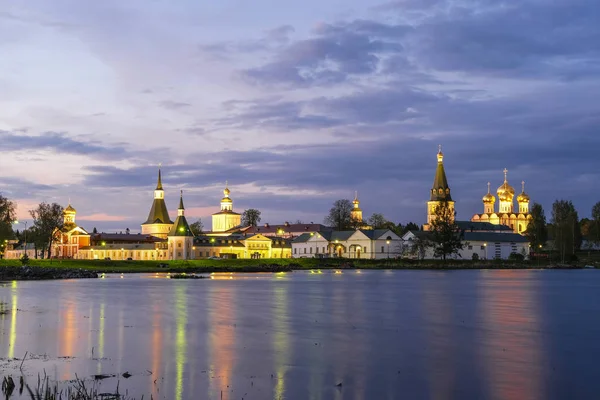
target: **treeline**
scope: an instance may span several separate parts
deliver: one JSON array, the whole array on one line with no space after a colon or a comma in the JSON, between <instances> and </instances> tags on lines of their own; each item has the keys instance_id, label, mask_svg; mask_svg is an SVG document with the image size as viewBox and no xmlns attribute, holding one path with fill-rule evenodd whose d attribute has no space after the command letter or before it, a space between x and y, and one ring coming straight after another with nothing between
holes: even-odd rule
<instances>
[{"instance_id":1,"label":"treeline","mask_svg":"<svg viewBox=\"0 0 600 400\"><path fill-rule=\"evenodd\" d=\"M373 213L366 221L362 220L355 220L351 218L353 206L351 201L347 199L341 199L334 202L328 214L324 220L324 224L339 230L357 229L367 225L371 226L375 229L389 229L400 236L404 235L406 232L420 229L416 223L410 222L404 225L387 220L383 214L379 213Z\"/></svg>"},{"instance_id":2,"label":"treeline","mask_svg":"<svg viewBox=\"0 0 600 400\"><path fill-rule=\"evenodd\" d=\"M525 234L530 241L534 253L545 249L556 252L562 262L576 260L576 253L580 250L591 250L600 247L600 202L596 203L591 210L592 219L586 218L580 219L577 211L571 201L565 200L556 200L552 206L550 222L547 222L543 207L537 203L533 204L531 210L532 220Z\"/></svg>"},{"instance_id":3,"label":"treeline","mask_svg":"<svg viewBox=\"0 0 600 400\"><path fill-rule=\"evenodd\" d=\"M34 223L28 227L25 223L21 224L16 217L16 203L8 199L0 194L0 252L2 256L6 250L8 241L16 239L23 244L32 244L34 248L36 257L45 258L51 258L52 245L56 235L56 231L67 231L73 228L68 224L64 224L63 211L63 207L56 203L51 203L41 202L35 209L28 211Z\"/></svg>"}]
</instances>

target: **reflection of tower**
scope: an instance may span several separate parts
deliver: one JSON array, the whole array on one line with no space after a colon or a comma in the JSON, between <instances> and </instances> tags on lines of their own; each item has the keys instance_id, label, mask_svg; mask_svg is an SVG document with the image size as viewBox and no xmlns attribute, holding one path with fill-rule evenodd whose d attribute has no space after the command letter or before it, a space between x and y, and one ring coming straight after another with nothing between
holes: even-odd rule
<instances>
[{"instance_id":1,"label":"reflection of tower","mask_svg":"<svg viewBox=\"0 0 600 400\"><path fill-rule=\"evenodd\" d=\"M287 288L276 283L274 286L273 321L273 330L274 336L273 340L274 350L274 366L277 376L277 380L273 397L275 399L281 399L285 398L285 376L288 368L289 358L289 333L290 335L288 316L288 293Z\"/></svg>"},{"instance_id":2,"label":"reflection of tower","mask_svg":"<svg viewBox=\"0 0 600 400\"><path fill-rule=\"evenodd\" d=\"M430 195L430 200L427 204L427 223L424 227L424 230L429 230L431 222L435 219L435 212L438 206L445 204L453 211L454 209L454 202L452 199L449 186L447 180L443 162L444 155L441 150L441 144L437 155L437 166L434 181Z\"/></svg>"},{"instance_id":3,"label":"reflection of tower","mask_svg":"<svg viewBox=\"0 0 600 400\"><path fill-rule=\"evenodd\" d=\"M221 286L210 285L209 302L209 325L211 328L208 335L209 361L210 368L215 378L209 381L208 393L207 398L214 399L218 399L220 395L221 390L226 391L227 385L231 385L231 378L235 353L235 330L232 322L236 320L235 306L236 306L234 297L236 293L231 286L219 285Z\"/></svg>"},{"instance_id":4,"label":"reflection of tower","mask_svg":"<svg viewBox=\"0 0 600 400\"><path fill-rule=\"evenodd\" d=\"M18 298L17 285L17 281L12 281L12 297L11 312L10 335L9 340L8 353L7 357L10 359L14 358L15 352L16 340L17 316Z\"/></svg>"},{"instance_id":5,"label":"reflection of tower","mask_svg":"<svg viewBox=\"0 0 600 400\"><path fill-rule=\"evenodd\" d=\"M186 355L187 345L186 336L187 314L187 295L185 286L177 286L175 294L176 320L175 363L176 361L175 400L181 400L183 395L183 378L186 361Z\"/></svg>"},{"instance_id":6,"label":"reflection of tower","mask_svg":"<svg viewBox=\"0 0 600 400\"><path fill-rule=\"evenodd\" d=\"M484 380L489 383L488 392L485 398L511 399L541 399L550 398L543 392L542 369L534 367L546 365L543 355L543 341L544 335L540 335L540 303L536 281L532 276L535 272L525 271L496 270L490 277L486 278L487 283L481 286L482 290L481 300L477 303L480 307L479 312L486 328L479 331L484 335L481 342L484 350L478 353L484 357L481 363L488 378Z\"/></svg>"},{"instance_id":7,"label":"reflection of tower","mask_svg":"<svg viewBox=\"0 0 600 400\"><path fill-rule=\"evenodd\" d=\"M355 192L355 196L353 202L353 207L351 211L351 220L355 223L361 223L363 220L362 210L360 208L360 201L359 203L357 192Z\"/></svg>"}]
</instances>

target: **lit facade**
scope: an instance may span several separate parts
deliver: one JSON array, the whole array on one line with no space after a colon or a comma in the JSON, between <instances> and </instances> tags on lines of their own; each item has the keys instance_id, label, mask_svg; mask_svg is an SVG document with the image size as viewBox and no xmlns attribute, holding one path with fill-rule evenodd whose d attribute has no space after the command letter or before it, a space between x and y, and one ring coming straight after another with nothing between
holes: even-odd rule
<instances>
[{"instance_id":1,"label":"lit facade","mask_svg":"<svg viewBox=\"0 0 600 400\"><path fill-rule=\"evenodd\" d=\"M212 233L222 233L228 231L241 225L241 215L233 211L233 202L230 196L230 191L226 184L226 187L223 192L224 196L221 201L221 210L218 212L212 215Z\"/></svg>"},{"instance_id":2,"label":"lit facade","mask_svg":"<svg viewBox=\"0 0 600 400\"><path fill-rule=\"evenodd\" d=\"M183 195L181 192L177 218L168 235L168 243L169 259L174 260L178 260L182 259L185 260L194 258L193 246L194 236L188 224L185 214L185 210L183 202Z\"/></svg>"},{"instance_id":3,"label":"lit facade","mask_svg":"<svg viewBox=\"0 0 600 400\"><path fill-rule=\"evenodd\" d=\"M194 238L194 258L207 258L211 257L226 258L254 259L267 258L291 258L291 243L289 239L278 237L270 237L260 234L256 234L251 236L238 235L222 236L217 236L207 235Z\"/></svg>"},{"instance_id":4,"label":"lit facade","mask_svg":"<svg viewBox=\"0 0 600 400\"><path fill-rule=\"evenodd\" d=\"M484 212L481 214L475 214L470 220L474 222L489 222L493 224L500 224L510 226L514 233L524 234L532 218L529 211L530 196L525 193L524 182L522 182L522 191L517 197L517 205L518 209L515 210L514 205L515 191L513 187L509 185L507 178L508 169L504 169L504 183L497 189L498 203L498 213L495 208L496 198L490 191L490 184L488 181L488 192L483 197Z\"/></svg>"},{"instance_id":5,"label":"lit facade","mask_svg":"<svg viewBox=\"0 0 600 400\"><path fill-rule=\"evenodd\" d=\"M402 248L402 241L400 237L392 231L387 229L356 229L358 230L340 231L331 231L304 233L292 242L292 258L333 257L338 257L360 259L376 259L395 258L400 255Z\"/></svg>"}]
</instances>

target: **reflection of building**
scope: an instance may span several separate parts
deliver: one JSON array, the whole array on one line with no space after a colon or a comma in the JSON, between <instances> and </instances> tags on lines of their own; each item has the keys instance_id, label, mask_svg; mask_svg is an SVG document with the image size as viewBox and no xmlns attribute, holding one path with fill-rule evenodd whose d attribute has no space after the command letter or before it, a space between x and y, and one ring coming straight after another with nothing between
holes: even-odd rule
<instances>
[{"instance_id":1,"label":"reflection of building","mask_svg":"<svg viewBox=\"0 0 600 400\"><path fill-rule=\"evenodd\" d=\"M380 259L394 257L398 256L401 250L402 242L401 238L391 230L385 229L376 229L372 230L362 229L347 231L330 231L305 233L295 239L292 243L292 256L295 258L318 257L340 257L370 259Z\"/></svg>"},{"instance_id":2,"label":"reflection of building","mask_svg":"<svg viewBox=\"0 0 600 400\"><path fill-rule=\"evenodd\" d=\"M430 200L427 204L427 224L423 226L423 230L429 230L431 222L435 219L435 212L437 207L442 204L446 203L451 210L454 210L454 202L452 199L443 163L443 154L441 150L441 146L439 146L439 150L437 156L437 166L434 181L430 195Z\"/></svg>"},{"instance_id":3,"label":"reflection of building","mask_svg":"<svg viewBox=\"0 0 600 400\"><path fill-rule=\"evenodd\" d=\"M223 192L224 196L221 202L221 210L218 212L212 215L212 232L215 233L226 232L241 225L241 215L233 211L233 200L229 197L230 191L226 184L226 187Z\"/></svg>"},{"instance_id":4,"label":"reflection of building","mask_svg":"<svg viewBox=\"0 0 600 400\"><path fill-rule=\"evenodd\" d=\"M499 209L497 214L495 210L496 197L490 193L490 183L488 183L488 190L487 194L483 196L484 213L474 215L471 220L475 222L489 222L495 224L500 224L510 226L515 233L524 233L532 218L529 212L529 207L530 197L525 193L524 188L525 182L522 182L522 192L517 196L518 212L514 211L514 201L515 191L513 187L508 184L507 177L508 170L504 169L504 181L497 191L499 203Z\"/></svg>"},{"instance_id":5,"label":"reflection of building","mask_svg":"<svg viewBox=\"0 0 600 400\"><path fill-rule=\"evenodd\" d=\"M142 225L142 234L147 234L166 239L168 234L172 227L173 223L170 219L164 198L164 192L162 184L161 173L159 168L157 185L154 194L154 198L152 206L147 219Z\"/></svg>"}]
</instances>

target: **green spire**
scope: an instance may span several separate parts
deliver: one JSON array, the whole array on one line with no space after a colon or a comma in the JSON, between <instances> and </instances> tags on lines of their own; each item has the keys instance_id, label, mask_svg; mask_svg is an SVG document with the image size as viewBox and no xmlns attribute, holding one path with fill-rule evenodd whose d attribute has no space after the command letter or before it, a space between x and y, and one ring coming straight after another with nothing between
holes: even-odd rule
<instances>
[{"instance_id":1,"label":"green spire","mask_svg":"<svg viewBox=\"0 0 600 400\"><path fill-rule=\"evenodd\" d=\"M184 210L183 197L182 197L183 195L183 191L181 189L180 195L180 199L179 208L180 210Z\"/></svg>"},{"instance_id":2,"label":"green spire","mask_svg":"<svg viewBox=\"0 0 600 400\"><path fill-rule=\"evenodd\" d=\"M432 201L452 201L450 193L450 189L448 184L444 167L443 162L443 154L441 150L441 144L439 150L437 154L437 160L438 162L430 199Z\"/></svg>"},{"instance_id":3,"label":"green spire","mask_svg":"<svg viewBox=\"0 0 600 400\"><path fill-rule=\"evenodd\" d=\"M162 183L161 174L161 170L159 166L158 174L158 178L156 190L163 190Z\"/></svg>"}]
</instances>

